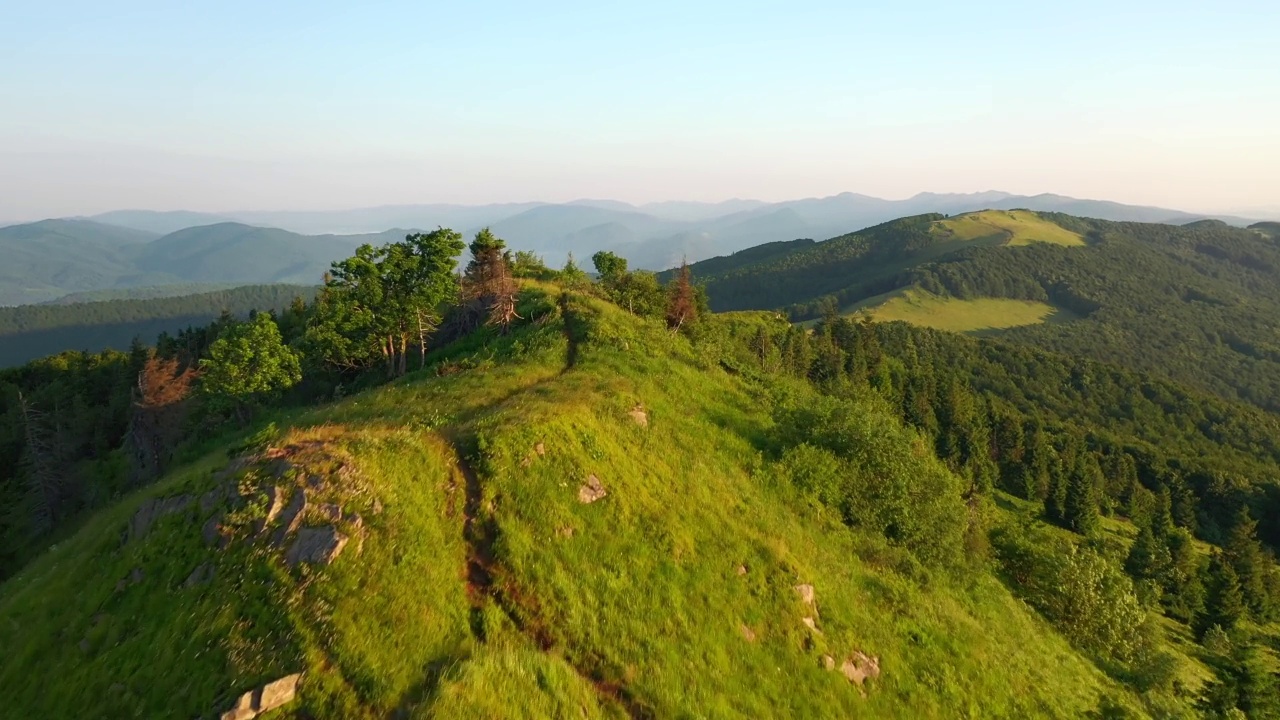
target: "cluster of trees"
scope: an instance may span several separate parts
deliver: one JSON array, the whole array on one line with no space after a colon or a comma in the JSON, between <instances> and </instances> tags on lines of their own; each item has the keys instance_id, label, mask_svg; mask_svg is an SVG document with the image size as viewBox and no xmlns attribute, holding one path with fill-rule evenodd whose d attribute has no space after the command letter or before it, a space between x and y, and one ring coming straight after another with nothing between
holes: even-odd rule
<instances>
[{"instance_id":1,"label":"cluster of trees","mask_svg":"<svg viewBox=\"0 0 1280 720\"><path fill-rule=\"evenodd\" d=\"M159 334L154 348L135 339L129 352L67 352L0 372L0 579L24 563L39 540L83 514L162 474L186 440L228 421L244 425L265 407L330 399L345 386L379 382L426 366L430 349L485 327L502 333L524 318L518 304L518 278L560 282L610 298L636 315L664 320L674 330L694 332L706 310L705 293L693 285L687 268L664 287L653 273L628 271L625 259L606 252L592 258L600 279L595 284L570 260L563 270L551 270L531 252L512 252L486 228L467 245L459 233L442 228L378 246L363 245L350 257L334 263L318 292L280 296L281 285L243 295L261 301L268 311L241 313L224 307L213 321ZM167 300L100 303L127 312ZM471 258L459 273L459 256L467 249ZM185 312L191 298L169 299Z\"/></svg>"}]
</instances>

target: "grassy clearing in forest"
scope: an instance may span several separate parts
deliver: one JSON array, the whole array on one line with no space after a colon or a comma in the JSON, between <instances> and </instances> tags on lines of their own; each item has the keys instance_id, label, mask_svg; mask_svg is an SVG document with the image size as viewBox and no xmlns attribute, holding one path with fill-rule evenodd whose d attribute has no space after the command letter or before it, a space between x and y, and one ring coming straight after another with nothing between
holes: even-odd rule
<instances>
[{"instance_id":1,"label":"grassy clearing in forest","mask_svg":"<svg viewBox=\"0 0 1280 720\"><path fill-rule=\"evenodd\" d=\"M1087 244L1083 237L1041 217L1036 213L1024 210L987 210L957 216L935 223L935 232L947 233L956 240L973 241L1002 237L1006 238L1003 244L1012 246L1025 245L1040 242L1068 246L1083 246Z\"/></svg>"},{"instance_id":2,"label":"grassy clearing in forest","mask_svg":"<svg viewBox=\"0 0 1280 720\"><path fill-rule=\"evenodd\" d=\"M939 297L917 289L909 289L874 298L854 307L878 321L901 321L947 331L980 333L1047 322L1064 322L1075 318L1067 311L1042 302L1001 298L979 298L967 300Z\"/></svg>"}]
</instances>

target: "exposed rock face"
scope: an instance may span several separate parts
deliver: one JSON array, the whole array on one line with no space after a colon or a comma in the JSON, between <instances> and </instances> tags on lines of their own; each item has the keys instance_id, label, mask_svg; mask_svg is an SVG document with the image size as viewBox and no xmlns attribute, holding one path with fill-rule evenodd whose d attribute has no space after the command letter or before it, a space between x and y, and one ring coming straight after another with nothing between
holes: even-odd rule
<instances>
[{"instance_id":1,"label":"exposed rock face","mask_svg":"<svg viewBox=\"0 0 1280 720\"><path fill-rule=\"evenodd\" d=\"M739 576L743 576L747 574L749 569L744 565L739 565L736 570L736 571Z\"/></svg>"},{"instance_id":2,"label":"exposed rock face","mask_svg":"<svg viewBox=\"0 0 1280 720\"><path fill-rule=\"evenodd\" d=\"M283 706L295 698L302 676L301 672L277 680L262 687L245 693L240 697L232 708L221 714L220 720L250 720L258 715Z\"/></svg>"},{"instance_id":3,"label":"exposed rock face","mask_svg":"<svg viewBox=\"0 0 1280 720\"><path fill-rule=\"evenodd\" d=\"M802 619L803 624L811 630L817 633L821 634L821 631L817 627L815 618L807 616Z\"/></svg>"},{"instance_id":4,"label":"exposed rock face","mask_svg":"<svg viewBox=\"0 0 1280 720\"><path fill-rule=\"evenodd\" d=\"M264 492L267 504L267 510L265 518L260 519L255 522L254 530L254 534L259 534L263 532L266 527L272 524L284 508L284 491L281 487L275 486L269 486Z\"/></svg>"},{"instance_id":5,"label":"exposed rock face","mask_svg":"<svg viewBox=\"0 0 1280 720\"><path fill-rule=\"evenodd\" d=\"M757 635L749 626L742 624L740 628L743 637L749 642L755 642Z\"/></svg>"},{"instance_id":6,"label":"exposed rock face","mask_svg":"<svg viewBox=\"0 0 1280 720\"><path fill-rule=\"evenodd\" d=\"M308 504L306 489L300 489L295 490L288 504L279 514L280 526L274 537L273 543L278 546L282 545L288 535L296 531L301 523L303 514Z\"/></svg>"},{"instance_id":7,"label":"exposed rock face","mask_svg":"<svg viewBox=\"0 0 1280 720\"><path fill-rule=\"evenodd\" d=\"M607 492L603 487L598 477L593 474L588 477L586 482L579 489L578 497L580 502L586 504L592 503L606 496Z\"/></svg>"},{"instance_id":8,"label":"exposed rock face","mask_svg":"<svg viewBox=\"0 0 1280 720\"><path fill-rule=\"evenodd\" d=\"M809 584L794 585L794 588L801 598L802 602L811 607L815 606L816 600L816 595L814 587Z\"/></svg>"},{"instance_id":9,"label":"exposed rock face","mask_svg":"<svg viewBox=\"0 0 1280 720\"><path fill-rule=\"evenodd\" d=\"M300 529L294 542L287 552L285 558L286 563L292 566L302 562L325 565L331 564L348 542L348 538L331 526L322 527L309 527Z\"/></svg>"},{"instance_id":10,"label":"exposed rock face","mask_svg":"<svg viewBox=\"0 0 1280 720\"><path fill-rule=\"evenodd\" d=\"M131 518L128 535L130 541L141 539L149 532L156 521L162 517L179 512L187 508L194 500L192 495L183 495L160 499L153 498L143 503Z\"/></svg>"},{"instance_id":11,"label":"exposed rock face","mask_svg":"<svg viewBox=\"0 0 1280 720\"><path fill-rule=\"evenodd\" d=\"M323 503L316 506L316 514L325 519L335 523L344 519L344 516L340 505L332 503ZM359 520L359 516L352 514L347 519Z\"/></svg>"}]
</instances>

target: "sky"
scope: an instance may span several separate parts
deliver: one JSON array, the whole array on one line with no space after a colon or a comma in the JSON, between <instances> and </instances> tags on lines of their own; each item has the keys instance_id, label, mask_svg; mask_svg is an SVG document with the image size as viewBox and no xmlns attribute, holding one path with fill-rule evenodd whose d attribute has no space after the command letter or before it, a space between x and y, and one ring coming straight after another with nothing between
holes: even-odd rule
<instances>
[{"instance_id":1,"label":"sky","mask_svg":"<svg viewBox=\"0 0 1280 720\"><path fill-rule=\"evenodd\" d=\"M851 191L894 199L922 192L1049 192L1198 211L1280 210L1280 3L1273 0L1020 2L921 0L894 2L558 2L393 2L0 0L0 220L22 220L133 208L212 211L343 208L414 203L477 203L608 198L633 202L751 198L773 201Z\"/></svg>"}]
</instances>

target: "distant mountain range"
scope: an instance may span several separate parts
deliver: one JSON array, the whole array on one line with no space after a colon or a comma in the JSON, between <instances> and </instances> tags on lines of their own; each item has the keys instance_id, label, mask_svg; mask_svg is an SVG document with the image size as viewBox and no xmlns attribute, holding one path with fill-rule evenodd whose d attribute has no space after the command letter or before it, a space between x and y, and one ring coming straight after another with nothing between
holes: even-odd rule
<instances>
[{"instance_id":1,"label":"distant mountain range","mask_svg":"<svg viewBox=\"0 0 1280 720\"><path fill-rule=\"evenodd\" d=\"M219 286L282 283L316 286L332 261L350 254L361 243L381 244L406 234L402 229L373 234L308 236L278 229L226 223L187 228L164 235L82 219L60 219L0 228L0 306L48 302L73 293L118 289L178 285L213 290Z\"/></svg>"},{"instance_id":2,"label":"distant mountain range","mask_svg":"<svg viewBox=\"0 0 1280 720\"><path fill-rule=\"evenodd\" d=\"M685 258L692 262L774 242L834 237L900 217L932 212L953 214L984 209L1033 209L1101 219L1182 224L1211 218L1243 227L1252 220L1050 195L1023 196L992 191L967 194L922 193L906 200L888 200L852 193L774 203L736 199L718 203L664 202L638 206L611 200L581 200L563 204L523 203L480 205L408 205L333 211L244 212L223 214L122 210L86 218L50 220L0 228L0 250L8 260L0 270L0 305L45 302L70 293L179 284L317 283L331 261L344 257L362 242L380 243L401 236L413 228L451 227L469 234L488 225L513 248L535 251L556 267L572 252L582 264L597 250L611 250L629 258L633 267L659 269L672 267Z\"/></svg>"}]
</instances>

